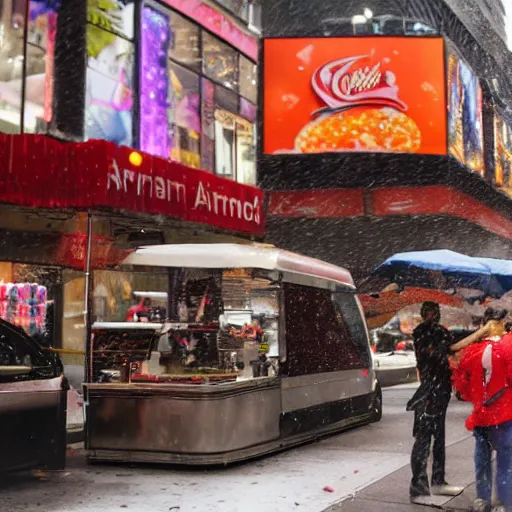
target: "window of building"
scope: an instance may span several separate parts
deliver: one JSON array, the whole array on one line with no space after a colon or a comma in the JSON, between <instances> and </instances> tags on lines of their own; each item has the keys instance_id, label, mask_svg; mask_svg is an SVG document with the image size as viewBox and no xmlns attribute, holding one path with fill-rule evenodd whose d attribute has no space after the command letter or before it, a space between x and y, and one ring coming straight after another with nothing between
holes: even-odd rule
<instances>
[{"instance_id":1,"label":"window of building","mask_svg":"<svg viewBox=\"0 0 512 512\"><path fill-rule=\"evenodd\" d=\"M143 151L215 173L223 177L255 185L255 131L256 67L248 58L239 55L236 50L200 28L190 20L169 9L148 1L142 11L140 90L140 146ZM238 93L239 75L243 82L243 92Z\"/></svg>"},{"instance_id":2,"label":"window of building","mask_svg":"<svg viewBox=\"0 0 512 512\"><path fill-rule=\"evenodd\" d=\"M203 32L203 72L206 76L228 88L234 90L238 90L238 52L209 33Z\"/></svg>"},{"instance_id":3,"label":"window of building","mask_svg":"<svg viewBox=\"0 0 512 512\"><path fill-rule=\"evenodd\" d=\"M34 0L5 0L0 3L2 16L0 24L0 52L2 56L2 66L0 72L0 131L5 133L36 132L46 132L46 125L51 119L53 67L53 56L57 15L56 8ZM27 31L26 66L26 77L23 76L25 55L24 46L25 31ZM23 87L25 87L24 115L23 124L21 121Z\"/></svg>"},{"instance_id":4,"label":"window of building","mask_svg":"<svg viewBox=\"0 0 512 512\"><path fill-rule=\"evenodd\" d=\"M199 27L193 23L187 20L182 16L174 12L170 12L169 16L170 22L170 32L171 40L169 46L169 58L186 66L197 72L201 72L201 58L199 41L200 33Z\"/></svg>"},{"instance_id":5,"label":"window of building","mask_svg":"<svg viewBox=\"0 0 512 512\"><path fill-rule=\"evenodd\" d=\"M196 168L200 168L200 135L201 131L200 112L200 79L198 75L177 64L169 62L170 82L168 105L168 112L169 128L171 135L171 159Z\"/></svg>"},{"instance_id":6,"label":"window of building","mask_svg":"<svg viewBox=\"0 0 512 512\"><path fill-rule=\"evenodd\" d=\"M343 300L331 291L286 283L284 289L285 298L286 344L287 355L283 370L283 375L296 376L354 369L368 367L368 347L364 344L365 334L361 330L362 321L360 315L354 308L346 307L350 302L349 298ZM352 295L353 304L357 306Z\"/></svg>"},{"instance_id":7,"label":"window of building","mask_svg":"<svg viewBox=\"0 0 512 512\"><path fill-rule=\"evenodd\" d=\"M85 136L89 139L102 139L121 145L133 146L133 72L134 60L133 29L133 1L115 2L107 3L96 0L89 0L87 7L88 20L87 31L87 66L85 120Z\"/></svg>"},{"instance_id":8,"label":"window of building","mask_svg":"<svg viewBox=\"0 0 512 512\"><path fill-rule=\"evenodd\" d=\"M240 94L255 104L257 99L257 68L256 64L244 56L240 55L240 69L239 73L240 79Z\"/></svg>"}]
</instances>

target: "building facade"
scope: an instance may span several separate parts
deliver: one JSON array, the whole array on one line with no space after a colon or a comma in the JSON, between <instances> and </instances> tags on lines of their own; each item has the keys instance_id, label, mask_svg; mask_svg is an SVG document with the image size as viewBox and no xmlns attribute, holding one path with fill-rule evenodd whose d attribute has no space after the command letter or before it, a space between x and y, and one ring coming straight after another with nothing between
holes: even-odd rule
<instances>
[{"instance_id":1,"label":"building facade","mask_svg":"<svg viewBox=\"0 0 512 512\"><path fill-rule=\"evenodd\" d=\"M512 90L508 71L512 62L506 42L506 20L502 2L491 2L487 6L438 0L403 2L388 0L333 2L309 2L307 6L291 0L263 3L263 45L261 69L262 95L261 123L262 139L258 155L260 186L270 191L268 237L274 243L348 266L355 275L362 278L387 257L399 251L449 248L467 253L511 258L510 242L512 238L511 165L510 139Z\"/></svg>"},{"instance_id":2,"label":"building facade","mask_svg":"<svg viewBox=\"0 0 512 512\"><path fill-rule=\"evenodd\" d=\"M117 265L129 249L139 245L223 241L243 243L263 238L265 221L263 193L256 186L255 164L258 44L257 40L258 4L251 2L215 2L178 0L6 0L0 3L0 160L0 316L65 349L83 351L84 329L88 217L93 219L92 267L97 270ZM98 272L95 290L108 303L114 293ZM25 307L33 298L27 283L37 284L39 307Z\"/></svg>"}]
</instances>

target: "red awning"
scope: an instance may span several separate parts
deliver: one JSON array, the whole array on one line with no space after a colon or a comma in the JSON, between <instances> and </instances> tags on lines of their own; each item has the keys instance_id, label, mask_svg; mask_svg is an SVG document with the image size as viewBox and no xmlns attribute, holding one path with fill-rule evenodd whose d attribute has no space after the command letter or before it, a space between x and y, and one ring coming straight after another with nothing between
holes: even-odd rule
<instances>
[{"instance_id":1,"label":"red awning","mask_svg":"<svg viewBox=\"0 0 512 512\"><path fill-rule=\"evenodd\" d=\"M0 202L28 207L55 208L69 208L81 210L100 210L104 209L164 216L212 226L231 231L260 236L265 233L265 220L263 208L263 191L222 178L207 172L190 168L178 163L140 153L141 159L131 158L136 165L129 162L132 149L97 140L80 143L64 143L45 136L0 134Z\"/></svg>"}]
</instances>

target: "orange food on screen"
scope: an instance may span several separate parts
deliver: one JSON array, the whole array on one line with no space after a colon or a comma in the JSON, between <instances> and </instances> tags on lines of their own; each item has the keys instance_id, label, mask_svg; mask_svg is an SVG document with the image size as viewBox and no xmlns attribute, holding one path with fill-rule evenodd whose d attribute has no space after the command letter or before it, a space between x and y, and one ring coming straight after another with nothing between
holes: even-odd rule
<instances>
[{"instance_id":1,"label":"orange food on screen","mask_svg":"<svg viewBox=\"0 0 512 512\"><path fill-rule=\"evenodd\" d=\"M447 148L444 44L441 38L348 37L340 38L268 39L264 41L264 99L263 140L265 154L343 152L348 151L441 154L446 154Z\"/></svg>"},{"instance_id":2,"label":"orange food on screen","mask_svg":"<svg viewBox=\"0 0 512 512\"><path fill-rule=\"evenodd\" d=\"M345 112L323 116L305 126L300 132L295 140L295 149L303 153L331 152L340 151L376 151L399 152L418 152L421 142L421 133L415 121L403 113L391 108L372 109L366 108L356 108Z\"/></svg>"}]
</instances>

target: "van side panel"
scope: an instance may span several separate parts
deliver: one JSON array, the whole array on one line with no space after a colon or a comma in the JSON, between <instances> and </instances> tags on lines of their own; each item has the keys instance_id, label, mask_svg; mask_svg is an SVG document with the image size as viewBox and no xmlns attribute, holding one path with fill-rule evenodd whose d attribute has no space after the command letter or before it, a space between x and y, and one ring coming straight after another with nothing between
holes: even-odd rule
<instances>
[{"instance_id":1,"label":"van side panel","mask_svg":"<svg viewBox=\"0 0 512 512\"><path fill-rule=\"evenodd\" d=\"M366 419L371 410L375 380L367 331L362 314L354 293L345 291L334 291L284 282L284 305L286 341L286 358L281 367L282 382L281 386L282 400L281 435L290 435L359 417Z\"/></svg>"}]
</instances>

